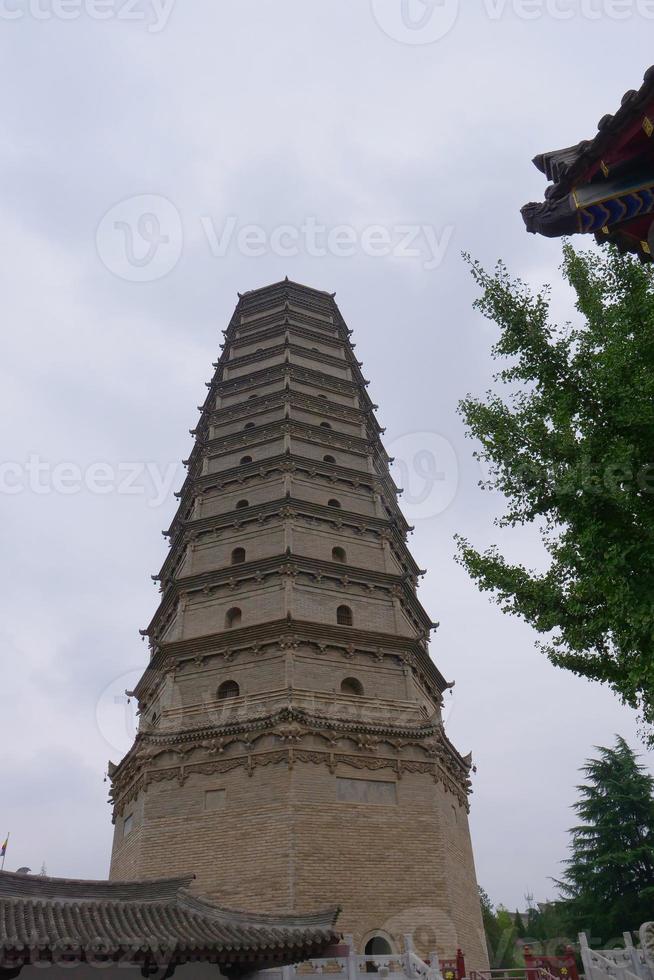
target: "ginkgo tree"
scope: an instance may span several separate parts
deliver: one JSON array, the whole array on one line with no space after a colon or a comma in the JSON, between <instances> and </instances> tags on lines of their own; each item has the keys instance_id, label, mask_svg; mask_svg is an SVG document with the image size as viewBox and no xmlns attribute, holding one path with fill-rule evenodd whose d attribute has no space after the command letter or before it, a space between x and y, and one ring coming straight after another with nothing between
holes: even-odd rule
<instances>
[{"instance_id":1,"label":"ginkgo tree","mask_svg":"<svg viewBox=\"0 0 654 980\"><path fill-rule=\"evenodd\" d=\"M468 540L458 537L458 559L482 590L490 591L505 611L520 616L543 635L541 646L554 664L591 680L606 683L627 703L640 710L645 722L645 737L654 743L654 341L654 279L652 268L614 250L580 253L565 244L561 274L574 291L578 316L574 324L557 325L551 317L549 288L536 292L512 277L502 263L491 274L469 259L481 295L475 306L500 329L492 354L500 366L492 389L482 397L467 396L459 405L470 436L478 441L477 457L484 462L487 475L481 486L501 491L506 501L505 513L496 521L500 527L532 525L539 529L547 560L544 572L508 561L497 547L481 552Z\"/></svg>"}]
</instances>

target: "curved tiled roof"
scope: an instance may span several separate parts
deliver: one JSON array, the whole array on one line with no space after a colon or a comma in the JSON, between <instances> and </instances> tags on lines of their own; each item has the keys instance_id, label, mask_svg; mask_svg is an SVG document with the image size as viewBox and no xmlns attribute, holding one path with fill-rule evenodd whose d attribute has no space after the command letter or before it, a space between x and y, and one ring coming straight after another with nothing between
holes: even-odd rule
<instances>
[{"instance_id":1,"label":"curved tiled roof","mask_svg":"<svg viewBox=\"0 0 654 980\"><path fill-rule=\"evenodd\" d=\"M599 121L596 135L573 146L541 154L534 158L534 164L551 182L545 191L545 201L528 203L520 210L528 231L550 237L558 237L580 233L594 233L599 242L613 242L620 251L636 252L642 261L652 261L651 239L654 217L654 166L651 137L654 126L652 120L654 101L654 65L646 71L641 88L626 92L616 113L606 115ZM593 190L584 196L579 190Z\"/></svg>"},{"instance_id":2,"label":"curved tiled roof","mask_svg":"<svg viewBox=\"0 0 654 980\"><path fill-rule=\"evenodd\" d=\"M114 959L126 955L129 961L147 962L153 959L174 963L202 960L259 966L271 963L288 963L312 956L339 940L334 928L339 909L334 908L311 915L275 915L253 914L225 908L188 891L194 876L175 879L133 882L56 879L1 872L0 877L0 974L40 960L51 960L55 954L71 960Z\"/></svg>"},{"instance_id":3,"label":"curved tiled roof","mask_svg":"<svg viewBox=\"0 0 654 980\"><path fill-rule=\"evenodd\" d=\"M638 119L654 97L654 65L645 72L643 83L639 90L630 90L623 95L620 107L614 115L607 114L599 121L597 134L590 140L583 140L574 146L537 155L532 162L555 185L547 191L548 198L559 198L567 195L578 180L583 178L586 173L601 160L607 147L611 146L616 134L620 133L633 120Z\"/></svg>"}]
</instances>

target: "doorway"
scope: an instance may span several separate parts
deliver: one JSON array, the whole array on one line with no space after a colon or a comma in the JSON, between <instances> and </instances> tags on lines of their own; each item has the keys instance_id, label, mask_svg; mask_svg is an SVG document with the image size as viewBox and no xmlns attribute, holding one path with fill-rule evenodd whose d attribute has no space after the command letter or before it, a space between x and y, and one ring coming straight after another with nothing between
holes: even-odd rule
<instances>
[{"instance_id":1,"label":"doorway","mask_svg":"<svg viewBox=\"0 0 654 980\"><path fill-rule=\"evenodd\" d=\"M392 950L388 941L383 936L373 936L365 945L364 951L366 956L386 956L392 954ZM378 966L373 962L366 962L366 972L378 972Z\"/></svg>"}]
</instances>

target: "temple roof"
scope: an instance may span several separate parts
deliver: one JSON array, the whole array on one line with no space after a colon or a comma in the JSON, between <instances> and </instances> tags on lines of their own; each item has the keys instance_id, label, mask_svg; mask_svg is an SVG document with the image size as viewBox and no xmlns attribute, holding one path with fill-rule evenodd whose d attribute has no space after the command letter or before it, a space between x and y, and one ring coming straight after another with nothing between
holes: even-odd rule
<instances>
[{"instance_id":1,"label":"temple roof","mask_svg":"<svg viewBox=\"0 0 654 980\"><path fill-rule=\"evenodd\" d=\"M629 90L623 95L620 107L614 115L606 114L599 120L597 134L590 140L584 140L571 147L547 152L537 155L532 162L555 186L548 191L547 198L560 197L565 194L594 167L599 167L601 161L614 142L616 137L635 121L639 124L643 114L654 97L654 65L645 72L643 83L639 90Z\"/></svg>"},{"instance_id":2,"label":"temple roof","mask_svg":"<svg viewBox=\"0 0 654 980\"><path fill-rule=\"evenodd\" d=\"M526 204L521 210L528 231L550 237L581 233L595 233L598 241L612 241L622 250L637 252L644 261L652 261L647 241L654 213L654 141L654 65L646 71L641 89L626 92L616 113L602 116L595 136L572 146L539 154L533 160L534 164L551 182L545 193L545 202Z\"/></svg>"},{"instance_id":3,"label":"temple roof","mask_svg":"<svg viewBox=\"0 0 654 980\"><path fill-rule=\"evenodd\" d=\"M189 961L208 960L226 965L256 967L277 963L290 963L316 955L339 940L334 928L339 909L335 908L309 915L270 915L242 912L225 908L188 891L195 876L149 881L82 881L0 872L0 977L3 971L14 973L24 965L51 960L56 952L58 959L105 961L126 957L131 962L176 965Z\"/></svg>"}]
</instances>

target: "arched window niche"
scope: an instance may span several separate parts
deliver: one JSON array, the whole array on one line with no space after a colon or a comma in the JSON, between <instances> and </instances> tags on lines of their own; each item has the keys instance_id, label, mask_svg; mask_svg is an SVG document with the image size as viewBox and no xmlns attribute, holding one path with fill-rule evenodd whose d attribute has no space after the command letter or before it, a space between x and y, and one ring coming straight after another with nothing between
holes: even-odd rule
<instances>
[{"instance_id":1,"label":"arched window niche","mask_svg":"<svg viewBox=\"0 0 654 980\"><path fill-rule=\"evenodd\" d=\"M391 945L387 938L381 935L375 935L368 940L365 945L365 955L391 955L393 952Z\"/></svg>"},{"instance_id":2,"label":"arched window niche","mask_svg":"<svg viewBox=\"0 0 654 980\"><path fill-rule=\"evenodd\" d=\"M240 608L236 607L232 607L227 612L225 616L225 627L228 629L234 628L240 626L242 619L242 612Z\"/></svg>"},{"instance_id":3,"label":"arched window niche","mask_svg":"<svg viewBox=\"0 0 654 980\"><path fill-rule=\"evenodd\" d=\"M363 948L366 957L387 956L394 954L393 944L390 937L380 932L364 938ZM366 963L366 972L371 973L377 973L379 968L373 959Z\"/></svg>"},{"instance_id":4,"label":"arched window niche","mask_svg":"<svg viewBox=\"0 0 654 980\"><path fill-rule=\"evenodd\" d=\"M341 693L352 696L361 697L364 695L364 689L362 683L357 678L349 677L342 680L340 687Z\"/></svg>"},{"instance_id":5,"label":"arched window niche","mask_svg":"<svg viewBox=\"0 0 654 980\"><path fill-rule=\"evenodd\" d=\"M220 684L217 691L217 696L219 700L224 700L239 697L240 695L240 688L237 682L230 679Z\"/></svg>"},{"instance_id":6,"label":"arched window niche","mask_svg":"<svg viewBox=\"0 0 654 980\"><path fill-rule=\"evenodd\" d=\"M353 624L353 616L352 609L346 605L340 605L337 610L337 625L352 626Z\"/></svg>"}]
</instances>

